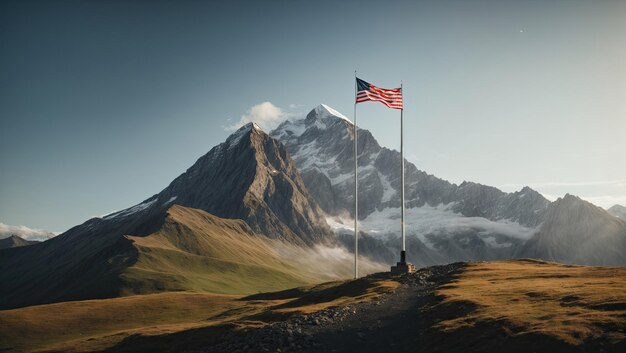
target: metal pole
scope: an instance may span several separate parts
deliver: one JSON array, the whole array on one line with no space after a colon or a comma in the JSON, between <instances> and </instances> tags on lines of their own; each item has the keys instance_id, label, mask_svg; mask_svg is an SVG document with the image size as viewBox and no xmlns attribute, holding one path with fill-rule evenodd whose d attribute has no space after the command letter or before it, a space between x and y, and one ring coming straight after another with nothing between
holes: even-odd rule
<instances>
[{"instance_id":1,"label":"metal pole","mask_svg":"<svg viewBox=\"0 0 626 353\"><path fill-rule=\"evenodd\" d=\"M402 105L401 114L401 144L400 148L401 156L401 227L402 241L401 260L402 264L406 262L406 247L405 224L405 192L404 169L403 138L403 107ZM403 97L403 86L401 82L401 92Z\"/></svg>"},{"instance_id":2,"label":"metal pole","mask_svg":"<svg viewBox=\"0 0 626 353\"><path fill-rule=\"evenodd\" d=\"M357 92L356 69L355 72L355 89L354 112L354 122L353 126L354 132L354 164L355 168L354 173L354 182L355 186L354 193L354 219L355 241L355 258L354 279L358 278L358 173L357 134L357 117L356 98Z\"/></svg>"}]
</instances>

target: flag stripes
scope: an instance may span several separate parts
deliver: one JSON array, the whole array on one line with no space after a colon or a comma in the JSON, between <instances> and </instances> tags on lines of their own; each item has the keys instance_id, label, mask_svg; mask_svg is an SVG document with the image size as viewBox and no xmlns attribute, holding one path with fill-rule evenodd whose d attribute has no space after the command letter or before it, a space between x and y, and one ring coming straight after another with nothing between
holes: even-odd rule
<instances>
[{"instance_id":1,"label":"flag stripes","mask_svg":"<svg viewBox=\"0 0 626 353\"><path fill-rule=\"evenodd\" d=\"M357 86L356 103L361 103L367 101L375 101L380 102L386 106L393 109L403 109L402 90L401 88L390 89L380 88L358 78L356 78L357 82Z\"/></svg>"}]
</instances>

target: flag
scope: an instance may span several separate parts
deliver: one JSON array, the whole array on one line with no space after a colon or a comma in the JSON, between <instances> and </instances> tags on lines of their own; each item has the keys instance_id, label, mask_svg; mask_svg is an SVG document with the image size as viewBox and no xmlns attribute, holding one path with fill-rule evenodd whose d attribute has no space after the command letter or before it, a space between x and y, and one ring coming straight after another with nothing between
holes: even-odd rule
<instances>
[{"instance_id":1,"label":"flag","mask_svg":"<svg viewBox=\"0 0 626 353\"><path fill-rule=\"evenodd\" d=\"M357 94L356 95L356 103L359 103L367 101L378 101L390 108L395 109L403 109L402 90L401 88L390 89L380 88L356 77Z\"/></svg>"}]
</instances>

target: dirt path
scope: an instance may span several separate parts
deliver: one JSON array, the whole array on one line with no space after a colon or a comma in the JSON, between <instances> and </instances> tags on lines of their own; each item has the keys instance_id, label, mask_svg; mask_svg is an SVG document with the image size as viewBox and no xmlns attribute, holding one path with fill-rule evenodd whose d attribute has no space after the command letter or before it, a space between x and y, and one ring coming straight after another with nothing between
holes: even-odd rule
<instances>
[{"instance_id":1,"label":"dirt path","mask_svg":"<svg viewBox=\"0 0 626 353\"><path fill-rule=\"evenodd\" d=\"M428 288L416 288L403 284L397 291L392 294L387 295L384 301L367 304L357 305L353 314L349 316L344 320L323 325L309 327L305 330L319 346L312 347L303 351L310 352L381 352L385 351L402 352L413 352L417 346L421 324L418 310L430 299L426 299L432 291Z\"/></svg>"},{"instance_id":2,"label":"dirt path","mask_svg":"<svg viewBox=\"0 0 626 353\"><path fill-rule=\"evenodd\" d=\"M415 352L424 338L423 332L430 326L420 314L421 310L437 301L433 292L437 287L450 281L462 268L462 264L451 264L423 269L416 273L398 278L402 285L392 293L384 295L380 300L348 306L331 308L309 315L303 315L269 325L261 329L253 330L223 340L220 344L205 348L202 352L353 352Z\"/></svg>"}]
</instances>

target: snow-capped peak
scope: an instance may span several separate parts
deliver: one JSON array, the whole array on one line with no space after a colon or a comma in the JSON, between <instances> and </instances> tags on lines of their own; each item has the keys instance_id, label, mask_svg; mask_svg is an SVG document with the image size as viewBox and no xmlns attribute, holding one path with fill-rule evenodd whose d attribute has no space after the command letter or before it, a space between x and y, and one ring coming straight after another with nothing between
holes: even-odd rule
<instances>
[{"instance_id":1,"label":"snow-capped peak","mask_svg":"<svg viewBox=\"0 0 626 353\"><path fill-rule=\"evenodd\" d=\"M327 115L329 114L336 117L340 118L352 124L351 120L336 110L322 103L315 108L315 111L316 115L321 116Z\"/></svg>"},{"instance_id":2,"label":"snow-capped peak","mask_svg":"<svg viewBox=\"0 0 626 353\"><path fill-rule=\"evenodd\" d=\"M241 127L232 134L234 135L241 132L242 133L248 132L249 131L253 129L256 130L262 130L260 127L260 126L253 122L249 122Z\"/></svg>"},{"instance_id":3,"label":"snow-capped peak","mask_svg":"<svg viewBox=\"0 0 626 353\"><path fill-rule=\"evenodd\" d=\"M256 123L252 122L250 122L241 127L229 136L226 141L227 145L230 147L237 145L243 136L246 136L249 132L253 130L258 131L263 131Z\"/></svg>"}]
</instances>

